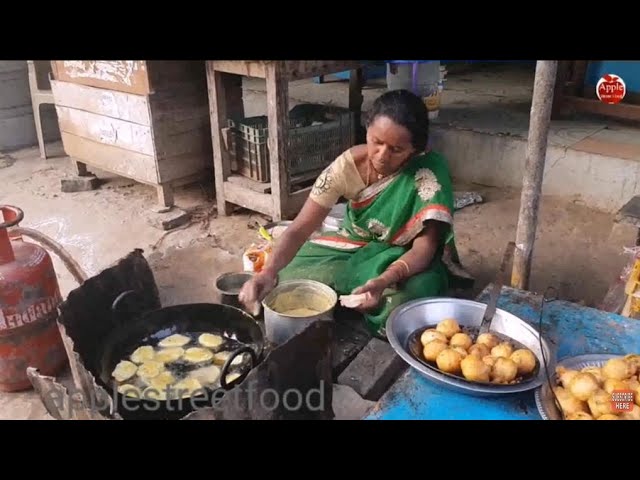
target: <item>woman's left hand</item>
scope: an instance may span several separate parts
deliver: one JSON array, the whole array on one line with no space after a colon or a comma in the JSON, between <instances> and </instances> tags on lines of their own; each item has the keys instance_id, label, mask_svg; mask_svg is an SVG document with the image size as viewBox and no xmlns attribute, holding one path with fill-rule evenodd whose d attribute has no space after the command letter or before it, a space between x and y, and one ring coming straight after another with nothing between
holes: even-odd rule
<instances>
[{"instance_id":1,"label":"woman's left hand","mask_svg":"<svg viewBox=\"0 0 640 480\"><path fill-rule=\"evenodd\" d=\"M365 299L355 310L362 312L376 308L380 303L384 291L387 287L387 283L382 278L378 277L367 282L362 286L355 289L351 294L367 294Z\"/></svg>"}]
</instances>

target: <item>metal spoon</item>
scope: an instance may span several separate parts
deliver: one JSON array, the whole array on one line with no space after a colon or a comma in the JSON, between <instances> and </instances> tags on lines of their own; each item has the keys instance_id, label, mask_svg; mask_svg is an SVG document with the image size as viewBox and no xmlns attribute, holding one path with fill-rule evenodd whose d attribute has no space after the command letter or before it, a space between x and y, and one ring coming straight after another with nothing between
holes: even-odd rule
<instances>
[{"instance_id":1,"label":"metal spoon","mask_svg":"<svg viewBox=\"0 0 640 480\"><path fill-rule=\"evenodd\" d=\"M489 301L482 320L477 336L471 340L475 343L479 335L490 332L491 324L496 312L498 299L500 295L505 279L505 274L507 265L512 259L515 248L515 242L509 242L506 248L498 274L491 288Z\"/></svg>"}]
</instances>

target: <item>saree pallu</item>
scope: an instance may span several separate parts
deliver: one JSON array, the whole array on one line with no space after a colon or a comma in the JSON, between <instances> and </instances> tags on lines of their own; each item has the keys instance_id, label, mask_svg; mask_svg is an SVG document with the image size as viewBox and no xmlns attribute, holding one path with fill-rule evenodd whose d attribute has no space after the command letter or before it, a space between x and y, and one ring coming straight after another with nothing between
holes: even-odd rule
<instances>
[{"instance_id":1,"label":"saree pallu","mask_svg":"<svg viewBox=\"0 0 640 480\"><path fill-rule=\"evenodd\" d=\"M377 309L365 313L365 320L372 333L384 335L384 327L388 316L394 308L410 300L443 294L449 286L449 272L442 258L444 247L455 250L453 226L454 196L446 160L434 151L413 158L406 166L396 173L366 188L355 198L348 202L342 226L336 234L327 234L311 239L304 244L290 264L279 273L279 280L302 279L316 280L330 286L340 295L346 295L382 273L411 248L412 242L423 230L425 221L436 220L450 225L441 238L435 255L428 269L386 290Z\"/></svg>"}]
</instances>

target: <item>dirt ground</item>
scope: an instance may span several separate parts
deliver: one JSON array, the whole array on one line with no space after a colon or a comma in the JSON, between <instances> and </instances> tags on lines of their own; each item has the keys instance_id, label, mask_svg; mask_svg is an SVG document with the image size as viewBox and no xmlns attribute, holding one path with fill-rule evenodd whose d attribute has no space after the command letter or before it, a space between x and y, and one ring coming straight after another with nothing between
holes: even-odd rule
<instances>
[{"instance_id":1,"label":"dirt ground","mask_svg":"<svg viewBox=\"0 0 640 480\"><path fill-rule=\"evenodd\" d=\"M530 290L542 292L549 287L554 287L561 298L594 306L602 300L610 284L619 273L627 259L623 248L633 246L635 239L635 230L614 223L612 215L593 210L568 198L545 196L542 201L539 214L539 223L532 263ZM477 279L476 290L484 288L496 275L507 241L515 240L520 203L520 192L516 190L499 189L472 185L457 185L458 190L475 190L483 196L484 203L468 206L455 214L455 225L458 244L464 264Z\"/></svg>"}]
</instances>

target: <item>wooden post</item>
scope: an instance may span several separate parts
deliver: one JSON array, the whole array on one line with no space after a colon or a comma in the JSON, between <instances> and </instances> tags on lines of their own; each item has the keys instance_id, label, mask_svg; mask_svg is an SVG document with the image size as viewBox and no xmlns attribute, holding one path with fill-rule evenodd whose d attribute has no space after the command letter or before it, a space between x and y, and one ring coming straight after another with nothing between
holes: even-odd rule
<instances>
[{"instance_id":1,"label":"wooden post","mask_svg":"<svg viewBox=\"0 0 640 480\"><path fill-rule=\"evenodd\" d=\"M288 152L289 118L288 108L289 100L288 81L285 62L281 61L274 61L266 64L266 81L268 128L269 134L268 138L270 165L270 175L273 204L273 210L272 221L281 221L288 208L288 201L290 192L288 167L289 163Z\"/></svg>"},{"instance_id":2,"label":"wooden post","mask_svg":"<svg viewBox=\"0 0 640 480\"><path fill-rule=\"evenodd\" d=\"M528 290L531 266L531 260L534 248L541 191L546 157L549 130L558 63L557 61L537 61L530 118L527 150L516 239L516 248L511 282L513 287Z\"/></svg>"},{"instance_id":3,"label":"wooden post","mask_svg":"<svg viewBox=\"0 0 640 480\"><path fill-rule=\"evenodd\" d=\"M230 174L230 163L226 155L222 140L222 128L226 126L227 116L227 110L225 86L222 72L215 71L212 61L207 61L207 73L212 141L215 183L215 188L217 204L217 211L219 216L227 216L231 214L231 206L225 201L224 184Z\"/></svg>"},{"instance_id":4,"label":"wooden post","mask_svg":"<svg viewBox=\"0 0 640 480\"><path fill-rule=\"evenodd\" d=\"M362 111L363 97L362 90L364 82L364 73L362 68L350 70L349 89L349 109L354 115L354 127L355 131L354 140L357 143L363 143L365 140L366 134L362 125Z\"/></svg>"}]
</instances>

